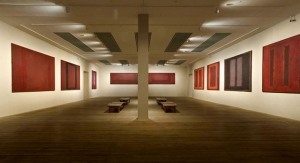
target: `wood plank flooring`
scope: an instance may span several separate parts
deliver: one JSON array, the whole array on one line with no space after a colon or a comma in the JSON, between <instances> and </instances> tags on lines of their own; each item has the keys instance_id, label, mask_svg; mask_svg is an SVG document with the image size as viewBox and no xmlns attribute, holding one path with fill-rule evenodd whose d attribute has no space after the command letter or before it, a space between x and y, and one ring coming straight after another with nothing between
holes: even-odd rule
<instances>
[{"instance_id":1,"label":"wood plank flooring","mask_svg":"<svg viewBox=\"0 0 300 163\"><path fill-rule=\"evenodd\" d=\"M156 103L155 98L149 98L149 120L145 121L136 120L137 116L137 99L133 99L120 113L108 113L107 103L118 100L118 98L97 98L39 111L12 116L0 118L0 163L83 163L106 162L117 162L132 163L141 162L150 163L157 162L180 163L199 162L208 163L212 162L267 163L287 163L300 162L300 122L283 118L268 115L183 97L184 98L167 98L178 104L178 113L165 113Z\"/></svg>"}]
</instances>

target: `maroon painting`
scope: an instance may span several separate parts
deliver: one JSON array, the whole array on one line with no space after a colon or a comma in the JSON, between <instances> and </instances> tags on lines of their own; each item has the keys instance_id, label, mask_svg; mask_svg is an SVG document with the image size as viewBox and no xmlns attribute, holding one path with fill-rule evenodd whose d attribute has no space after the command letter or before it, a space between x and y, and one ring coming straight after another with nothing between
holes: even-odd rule
<instances>
[{"instance_id":1,"label":"maroon painting","mask_svg":"<svg viewBox=\"0 0 300 163\"><path fill-rule=\"evenodd\" d=\"M262 91L265 92L288 93L300 93L300 35L298 35L293 37L271 44L263 47L263 58L262 87Z\"/></svg>"},{"instance_id":2,"label":"maroon painting","mask_svg":"<svg viewBox=\"0 0 300 163\"><path fill-rule=\"evenodd\" d=\"M136 73L110 73L110 84L137 84L138 82L138 74Z\"/></svg>"},{"instance_id":3,"label":"maroon painting","mask_svg":"<svg viewBox=\"0 0 300 163\"><path fill-rule=\"evenodd\" d=\"M61 60L61 90L80 90L80 66L74 64Z\"/></svg>"},{"instance_id":4,"label":"maroon painting","mask_svg":"<svg viewBox=\"0 0 300 163\"><path fill-rule=\"evenodd\" d=\"M204 67L200 67L202 68L195 69L194 72L194 89L204 90Z\"/></svg>"},{"instance_id":5,"label":"maroon painting","mask_svg":"<svg viewBox=\"0 0 300 163\"><path fill-rule=\"evenodd\" d=\"M250 51L245 53L226 59L225 58L224 64L225 62L224 69L224 80L225 78L224 89L227 91L246 91L250 92L251 90L251 77L252 51Z\"/></svg>"},{"instance_id":6,"label":"maroon painting","mask_svg":"<svg viewBox=\"0 0 300 163\"><path fill-rule=\"evenodd\" d=\"M92 70L92 89L96 89L97 87L97 81L96 83L97 79L97 72Z\"/></svg>"},{"instance_id":7,"label":"maroon painting","mask_svg":"<svg viewBox=\"0 0 300 163\"><path fill-rule=\"evenodd\" d=\"M49 56L20 46L15 44L11 44L12 68L12 92L24 92L47 91L55 91L55 80L54 57Z\"/></svg>"},{"instance_id":8,"label":"maroon painting","mask_svg":"<svg viewBox=\"0 0 300 163\"><path fill-rule=\"evenodd\" d=\"M212 64L211 64L207 66L207 89L210 90L219 90L219 62L217 62Z\"/></svg>"},{"instance_id":9,"label":"maroon painting","mask_svg":"<svg viewBox=\"0 0 300 163\"><path fill-rule=\"evenodd\" d=\"M148 84L175 84L175 73L149 73L148 76Z\"/></svg>"}]
</instances>

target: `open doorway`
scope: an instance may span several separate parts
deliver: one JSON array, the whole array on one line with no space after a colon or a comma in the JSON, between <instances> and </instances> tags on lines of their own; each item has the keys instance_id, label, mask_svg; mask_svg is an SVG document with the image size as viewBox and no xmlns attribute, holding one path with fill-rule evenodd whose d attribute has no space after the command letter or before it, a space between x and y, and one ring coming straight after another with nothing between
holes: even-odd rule
<instances>
[{"instance_id":1,"label":"open doorway","mask_svg":"<svg viewBox=\"0 0 300 163\"><path fill-rule=\"evenodd\" d=\"M84 71L84 80L83 85L84 89L83 87L84 91L84 100L88 100L89 98L89 73L86 71Z\"/></svg>"}]
</instances>

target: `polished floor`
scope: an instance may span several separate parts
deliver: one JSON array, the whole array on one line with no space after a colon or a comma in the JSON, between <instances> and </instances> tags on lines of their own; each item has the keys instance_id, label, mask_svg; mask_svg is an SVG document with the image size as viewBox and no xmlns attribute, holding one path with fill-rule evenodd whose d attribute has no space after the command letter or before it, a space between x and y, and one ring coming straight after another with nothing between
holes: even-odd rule
<instances>
[{"instance_id":1,"label":"polished floor","mask_svg":"<svg viewBox=\"0 0 300 163\"><path fill-rule=\"evenodd\" d=\"M187 162L199 162L208 163L212 162L265 163L287 163L300 162L300 122L226 106L184 97L167 99L178 104L178 113L166 113L158 106L153 98L149 98L149 120L143 121L136 120L137 116L137 99L133 99L120 113L108 113L107 103L118 100L118 98L97 98L39 111L12 116L0 118L0 163L83 163L106 162L126 162L130 163L141 162L145 163L160 162L176 163Z\"/></svg>"}]
</instances>

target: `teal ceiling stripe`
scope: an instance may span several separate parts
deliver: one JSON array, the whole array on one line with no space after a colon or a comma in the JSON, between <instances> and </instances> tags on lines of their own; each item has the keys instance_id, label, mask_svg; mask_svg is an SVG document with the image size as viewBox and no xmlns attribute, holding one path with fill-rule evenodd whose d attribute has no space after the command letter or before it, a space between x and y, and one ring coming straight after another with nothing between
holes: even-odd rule
<instances>
[{"instance_id":1,"label":"teal ceiling stripe","mask_svg":"<svg viewBox=\"0 0 300 163\"><path fill-rule=\"evenodd\" d=\"M215 33L214 35L209 38L209 39L204 42L199 46L195 48L192 52L201 52L208 48L214 44L218 42L226 37L232 33Z\"/></svg>"},{"instance_id":2,"label":"teal ceiling stripe","mask_svg":"<svg viewBox=\"0 0 300 163\"><path fill-rule=\"evenodd\" d=\"M94 52L93 50L83 43L78 39L70 33L68 32L53 32L57 35L70 43L80 49L85 52Z\"/></svg>"},{"instance_id":3,"label":"teal ceiling stripe","mask_svg":"<svg viewBox=\"0 0 300 163\"><path fill-rule=\"evenodd\" d=\"M175 34L170 42L168 46L165 50L165 52L176 52L181 46L192 34L193 33L175 33Z\"/></svg>"},{"instance_id":4,"label":"teal ceiling stripe","mask_svg":"<svg viewBox=\"0 0 300 163\"><path fill-rule=\"evenodd\" d=\"M95 34L98 38L110 51L111 52L122 52L119 46L113 36L110 32L95 32Z\"/></svg>"},{"instance_id":5,"label":"teal ceiling stripe","mask_svg":"<svg viewBox=\"0 0 300 163\"><path fill-rule=\"evenodd\" d=\"M119 60L119 62L123 65L121 66L125 65L129 65L129 62L126 60Z\"/></svg>"},{"instance_id":6,"label":"teal ceiling stripe","mask_svg":"<svg viewBox=\"0 0 300 163\"><path fill-rule=\"evenodd\" d=\"M100 62L106 65L111 65L111 63L109 61L105 60L99 60Z\"/></svg>"},{"instance_id":7,"label":"teal ceiling stripe","mask_svg":"<svg viewBox=\"0 0 300 163\"><path fill-rule=\"evenodd\" d=\"M164 64L168 61L166 60L159 60L157 63L157 65L166 65Z\"/></svg>"},{"instance_id":8,"label":"teal ceiling stripe","mask_svg":"<svg viewBox=\"0 0 300 163\"><path fill-rule=\"evenodd\" d=\"M180 65L186 61L187 60L181 60L177 61L174 65Z\"/></svg>"}]
</instances>

